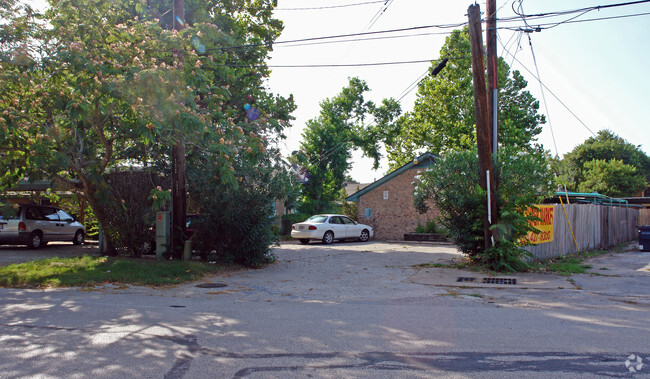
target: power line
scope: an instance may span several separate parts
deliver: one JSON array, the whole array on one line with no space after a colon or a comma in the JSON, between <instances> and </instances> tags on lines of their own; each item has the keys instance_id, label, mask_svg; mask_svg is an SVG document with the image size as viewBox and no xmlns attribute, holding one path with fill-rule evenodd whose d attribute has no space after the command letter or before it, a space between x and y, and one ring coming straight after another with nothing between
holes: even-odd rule
<instances>
[{"instance_id":1,"label":"power line","mask_svg":"<svg viewBox=\"0 0 650 379\"><path fill-rule=\"evenodd\" d=\"M430 33L422 33L392 36L374 37L366 38L350 39L338 41L332 41L312 42L302 43L283 46L284 48L291 47L312 46L317 45L339 43L353 42L368 41L379 40L396 39L403 38L418 37L436 35L447 35L451 32L432 32Z\"/></svg>"},{"instance_id":2,"label":"power line","mask_svg":"<svg viewBox=\"0 0 650 379\"><path fill-rule=\"evenodd\" d=\"M537 63L536 58L532 44L532 40L529 33L528 38L532 56L535 67L536 72L539 79L542 96L542 101L543 99L550 130L557 157L559 153L551 121L550 114L547 101L546 101L544 88L541 84L541 76L539 73L539 68Z\"/></svg>"},{"instance_id":3,"label":"power line","mask_svg":"<svg viewBox=\"0 0 650 379\"><path fill-rule=\"evenodd\" d=\"M403 32L425 29L437 28L442 29L457 28L466 25L468 22L460 22L462 23L418 26L378 31L354 33L348 34L314 37L305 38L283 41L277 41L272 43L259 43L217 48L207 49L204 51L227 50L245 48L267 46L271 45L275 46L277 45L324 40L331 39L337 39L351 37L356 37L368 35L375 35L379 34Z\"/></svg>"},{"instance_id":4,"label":"power line","mask_svg":"<svg viewBox=\"0 0 650 379\"><path fill-rule=\"evenodd\" d=\"M423 60L402 61L382 62L361 63L341 64L315 64L293 65L270 65L265 67L274 68L326 68L349 67L356 67L379 66L392 65L411 64L431 62L431 59L427 59ZM242 65L244 67L250 67L252 66ZM233 66L232 64L227 66Z\"/></svg>"},{"instance_id":5,"label":"power line","mask_svg":"<svg viewBox=\"0 0 650 379\"><path fill-rule=\"evenodd\" d=\"M384 4L380 10L373 17L368 25L364 30L365 31L370 30L379 19L386 11L390 5L391 5L394 0L386 0Z\"/></svg>"},{"instance_id":6,"label":"power line","mask_svg":"<svg viewBox=\"0 0 650 379\"><path fill-rule=\"evenodd\" d=\"M315 7L291 8L276 8L273 10L280 11L294 11L317 10L343 8L359 6L380 3L382 3L386 0L379 0L377 1L372 1L357 3L338 5L327 6Z\"/></svg>"},{"instance_id":7,"label":"power line","mask_svg":"<svg viewBox=\"0 0 650 379\"><path fill-rule=\"evenodd\" d=\"M557 16L558 15L563 15L573 13L577 13L585 11L599 10L604 9L625 6L636 5L646 3L650 3L650 0L640 0L631 2L619 3L602 5L587 7L573 10L541 13L530 15L525 15L527 14L517 12L514 8L514 2L513 5L513 10L519 17L524 18L539 17L543 17L551 15Z\"/></svg>"},{"instance_id":8,"label":"power line","mask_svg":"<svg viewBox=\"0 0 650 379\"><path fill-rule=\"evenodd\" d=\"M535 74L530 70L520 61L516 57L512 56L513 60L515 61L530 74L552 95L561 105L575 117L577 121L581 123L591 134L595 136L596 134L577 116L560 98L543 83L539 77L535 76ZM506 53L510 54L509 52Z\"/></svg>"}]
</instances>

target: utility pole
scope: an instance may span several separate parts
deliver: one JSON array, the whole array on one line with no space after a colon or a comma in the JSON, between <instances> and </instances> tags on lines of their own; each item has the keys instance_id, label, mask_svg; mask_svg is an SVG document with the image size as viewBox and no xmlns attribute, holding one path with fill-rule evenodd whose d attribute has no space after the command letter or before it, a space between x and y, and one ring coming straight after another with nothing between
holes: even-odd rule
<instances>
[{"instance_id":1,"label":"utility pole","mask_svg":"<svg viewBox=\"0 0 650 379\"><path fill-rule=\"evenodd\" d=\"M492 150L493 158L496 159L498 138L498 116L497 97L498 91L497 62L497 46L496 23L496 0L487 0L486 7L487 18L486 29L487 61L488 104L490 109L489 114L489 121L492 125L491 132Z\"/></svg>"},{"instance_id":2,"label":"utility pole","mask_svg":"<svg viewBox=\"0 0 650 379\"><path fill-rule=\"evenodd\" d=\"M171 253L175 256L182 256L183 243L183 239L185 235L186 219L186 191L185 182L186 178L185 171L185 148L182 134L176 131L175 135L176 139L176 143L173 148L172 155L172 240ZM172 14L174 30L178 31L184 29L185 25L184 8L184 0L173 0L173 14ZM179 255L178 251L182 252Z\"/></svg>"},{"instance_id":3,"label":"utility pole","mask_svg":"<svg viewBox=\"0 0 650 379\"><path fill-rule=\"evenodd\" d=\"M469 6L468 11L473 77L477 145L479 162L479 183L482 188L488 192L488 197L486 200L486 212L483 218L484 228L485 248L488 249L492 245L491 240L490 225L495 218L492 210L496 210L496 202L494 174L492 160L490 124L489 121L489 109L487 99L481 21L480 12L480 8L477 4Z\"/></svg>"}]
</instances>

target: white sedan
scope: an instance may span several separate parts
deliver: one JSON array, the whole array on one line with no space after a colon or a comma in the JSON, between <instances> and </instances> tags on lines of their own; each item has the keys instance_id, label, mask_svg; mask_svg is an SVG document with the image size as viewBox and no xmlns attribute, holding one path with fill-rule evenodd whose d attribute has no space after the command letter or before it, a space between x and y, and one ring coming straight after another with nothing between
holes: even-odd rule
<instances>
[{"instance_id":1,"label":"white sedan","mask_svg":"<svg viewBox=\"0 0 650 379\"><path fill-rule=\"evenodd\" d=\"M373 235L373 230L370 226L358 223L345 215L325 214L311 216L303 222L292 225L291 237L299 240L302 244L307 244L311 240L320 240L325 244L329 244L336 240L354 239L364 242L368 241Z\"/></svg>"}]
</instances>

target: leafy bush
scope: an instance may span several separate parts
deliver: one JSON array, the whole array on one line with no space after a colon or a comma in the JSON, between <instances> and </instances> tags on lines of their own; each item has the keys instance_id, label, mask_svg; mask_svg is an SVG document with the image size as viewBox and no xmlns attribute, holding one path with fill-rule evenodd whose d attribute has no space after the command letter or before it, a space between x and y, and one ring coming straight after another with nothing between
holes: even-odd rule
<instances>
[{"instance_id":1,"label":"leafy bush","mask_svg":"<svg viewBox=\"0 0 650 379\"><path fill-rule=\"evenodd\" d=\"M495 169L498 184L497 195L497 205L499 209L499 218L491 225L491 232L494 239L494 245L486 251L483 230L483 216L485 211L486 191L479 186L478 157L475 150L450 152L442 157L420 177L414 193L414 205L419 212L424 213L428 208L427 202L432 200L441 212L440 223L447 229L449 239L474 261L482 263L497 271L516 271L528 268L527 259L530 255L519 243L520 239L533 229L529 224L533 217L525 215L524 210L538 202L550 192L552 180L544 152L540 149L532 149L528 151L511 151L506 148L501 148Z\"/></svg>"},{"instance_id":2,"label":"leafy bush","mask_svg":"<svg viewBox=\"0 0 650 379\"><path fill-rule=\"evenodd\" d=\"M418 223L418 224L415 230L415 233L441 233L443 232L438 226L435 221L436 220L429 220L423 225Z\"/></svg>"},{"instance_id":3,"label":"leafy bush","mask_svg":"<svg viewBox=\"0 0 650 379\"><path fill-rule=\"evenodd\" d=\"M286 235L290 234L292 225L303 221L312 215L301 213L293 213L291 214L287 214L282 216L282 222L281 235Z\"/></svg>"},{"instance_id":4,"label":"leafy bush","mask_svg":"<svg viewBox=\"0 0 650 379\"><path fill-rule=\"evenodd\" d=\"M234 168L234 173L238 179L230 181L220 175L219 167L211 162L209 156L193 156L193 164L188 164L188 186L192 202L198 209L199 216L192 224L195 233L193 237L194 246L206 255L212 254L225 263L236 263L256 268L275 261L271 248L278 240L278 234L273 231L275 222L273 205L276 200L284 198L288 185L289 175L280 162L273 163L267 160L259 161L253 155L249 156L242 155L239 166Z\"/></svg>"}]
</instances>

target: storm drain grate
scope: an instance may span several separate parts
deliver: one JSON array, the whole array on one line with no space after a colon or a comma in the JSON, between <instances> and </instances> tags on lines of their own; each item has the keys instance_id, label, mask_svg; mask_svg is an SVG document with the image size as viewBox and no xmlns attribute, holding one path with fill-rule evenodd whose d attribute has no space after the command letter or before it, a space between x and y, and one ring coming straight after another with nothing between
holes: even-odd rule
<instances>
[{"instance_id":1,"label":"storm drain grate","mask_svg":"<svg viewBox=\"0 0 650 379\"><path fill-rule=\"evenodd\" d=\"M215 282L216 283L201 283L196 285L196 287L201 288L217 288L226 287L227 285L228 284Z\"/></svg>"},{"instance_id":2,"label":"storm drain grate","mask_svg":"<svg viewBox=\"0 0 650 379\"><path fill-rule=\"evenodd\" d=\"M517 279L513 278L483 278L482 282L486 284L493 284L512 285L516 285L517 283Z\"/></svg>"},{"instance_id":3,"label":"storm drain grate","mask_svg":"<svg viewBox=\"0 0 650 379\"><path fill-rule=\"evenodd\" d=\"M457 282L475 282L476 278L472 277L458 277Z\"/></svg>"}]
</instances>

